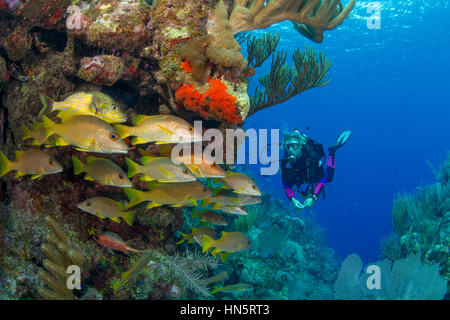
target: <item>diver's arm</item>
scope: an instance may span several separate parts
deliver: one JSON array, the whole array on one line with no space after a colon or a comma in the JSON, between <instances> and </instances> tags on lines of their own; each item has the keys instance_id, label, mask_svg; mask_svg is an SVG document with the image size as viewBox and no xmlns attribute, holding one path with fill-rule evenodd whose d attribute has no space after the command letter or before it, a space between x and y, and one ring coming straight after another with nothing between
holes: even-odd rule
<instances>
[{"instance_id":1,"label":"diver's arm","mask_svg":"<svg viewBox=\"0 0 450 320\"><path fill-rule=\"evenodd\" d=\"M292 187L289 183L285 182L283 182L283 184L284 190L288 198L290 199L294 197L294 193Z\"/></svg>"}]
</instances>

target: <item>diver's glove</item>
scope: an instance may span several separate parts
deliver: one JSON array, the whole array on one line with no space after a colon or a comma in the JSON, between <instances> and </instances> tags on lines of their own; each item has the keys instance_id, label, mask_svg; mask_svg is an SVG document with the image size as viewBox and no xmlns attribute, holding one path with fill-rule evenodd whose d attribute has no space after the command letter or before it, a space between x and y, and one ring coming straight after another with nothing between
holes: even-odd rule
<instances>
[{"instance_id":1,"label":"diver's glove","mask_svg":"<svg viewBox=\"0 0 450 320\"><path fill-rule=\"evenodd\" d=\"M314 204L317 199L317 197L315 194L305 200L303 204L303 208L309 208Z\"/></svg>"},{"instance_id":2,"label":"diver's glove","mask_svg":"<svg viewBox=\"0 0 450 320\"><path fill-rule=\"evenodd\" d=\"M301 204L302 203L295 198L293 197L290 199L294 206L298 209L302 209L305 207Z\"/></svg>"}]
</instances>

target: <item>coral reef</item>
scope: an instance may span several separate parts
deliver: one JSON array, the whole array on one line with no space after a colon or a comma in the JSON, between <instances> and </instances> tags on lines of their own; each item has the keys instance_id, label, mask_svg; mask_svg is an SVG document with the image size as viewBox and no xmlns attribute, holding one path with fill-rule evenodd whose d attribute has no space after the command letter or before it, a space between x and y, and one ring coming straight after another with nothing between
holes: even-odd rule
<instances>
[{"instance_id":1,"label":"coral reef","mask_svg":"<svg viewBox=\"0 0 450 320\"><path fill-rule=\"evenodd\" d=\"M293 84L302 83L294 93L272 99L262 95L253 109L247 91L252 70L273 54L278 40L269 35L263 43L271 43L260 52L260 42L255 42L247 60L242 53L240 45L233 35L236 30L229 12L236 11L230 1L192 0L181 1L173 0L101 0L88 2L64 0L32 0L26 1L0 1L0 149L11 160L14 151L40 147L64 166L64 172L34 180L24 177L16 178L9 174L3 177L0 184L0 241L9 245L0 245L0 289L3 299L50 298L111 299L146 299L208 296L202 278L213 277L212 271L189 265L192 259L177 253L175 234L183 226L184 218L181 208L165 207L148 209L139 207L132 226L96 217L77 209L77 204L89 198L103 196L118 202L127 198L123 190L87 181L73 174L72 155L85 162L87 154L71 147L54 137L47 140L48 147L32 145L30 140L23 141L23 126L35 128L42 105L40 97L45 95L58 102L76 91L101 91L112 96L130 120L135 115L175 114L187 120L204 119L204 128L238 128L252 112L267 105L281 102L309 87L323 85L322 78L313 83L300 72L286 74L279 71L282 66L274 66L274 74L287 75ZM274 206L266 199L264 205L270 212L262 221L291 231L280 242L284 258L279 257L271 248L264 249L264 254L277 256L270 269L281 261L285 265L272 297L294 297L294 289L285 288L282 279L289 273L300 282L318 278L323 284L330 283L335 273L328 250L315 242L316 233L308 234L301 221L275 215L284 210L279 202ZM146 265L145 258L110 252L92 240L104 228L131 242L136 250L155 251ZM82 270L82 290L72 293L61 291L62 271L71 259L67 251L70 247L80 251L85 260ZM231 255L229 268L232 282L237 276L234 266L253 261L268 272L270 267L263 265L258 249L265 246L256 244L254 249ZM144 281L129 281L114 293L116 281L139 260L146 268L136 277ZM259 219L246 221L248 233L258 242L266 242L261 234L267 226L258 228ZM140 152L132 147L127 155L104 155L123 169L126 156L136 162ZM310 260L305 276L299 276L303 272L288 265L286 255L295 254L297 261ZM340 23L348 13L348 7L340 13L330 16L326 27L314 25L318 31L327 29L330 23ZM297 54L306 71L324 61L315 60L309 55ZM151 145L146 148L152 155L161 156L163 147ZM57 219L58 225L50 233L46 224ZM134 176L132 185L143 188L143 182ZM262 283L268 288L272 277L268 274ZM54 113L48 116L53 121L60 121ZM297 296L313 297L311 291ZM184 275L176 271L181 264ZM319 266L322 258L328 266ZM197 271L202 271L202 277L197 279ZM266 90L275 83L267 82ZM256 286L258 279L249 279ZM53 246L53 255L47 246ZM340 4L331 11L342 8Z\"/></svg>"},{"instance_id":2,"label":"coral reef","mask_svg":"<svg viewBox=\"0 0 450 320\"><path fill-rule=\"evenodd\" d=\"M450 282L450 253L449 249L450 243L450 186L449 181L450 153L446 161L436 173L436 177L438 181L434 184L422 188L421 192L413 195L399 195L396 197L392 211L392 228L393 234L382 242L382 251L385 257L395 261L413 254L419 254L426 263L437 263L440 267L441 273Z\"/></svg>"}]
</instances>

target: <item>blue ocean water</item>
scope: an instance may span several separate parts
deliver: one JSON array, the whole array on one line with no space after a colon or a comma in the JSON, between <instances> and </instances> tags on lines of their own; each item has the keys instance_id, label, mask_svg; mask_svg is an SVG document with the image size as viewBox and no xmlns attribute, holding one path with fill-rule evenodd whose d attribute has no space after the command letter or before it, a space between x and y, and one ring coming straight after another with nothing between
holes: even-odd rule
<instances>
[{"instance_id":1,"label":"blue ocean water","mask_svg":"<svg viewBox=\"0 0 450 320\"><path fill-rule=\"evenodd\" d=\"M354 133L347 145L338 151L336 158L336 170L333 182L326 186L326 200L320 199L314 206L310 214L315 215L319 225L326 229L327 243L341 259L352 253L357 253L365 262L374 261L380 257L380 239L389 235L391 228L391 211L394 197L398 193L415 191L418 186L434 181L433 173L426 161L430 162L436 166L445 160L446 151L450 149L450 107L449 100L450 48L449 21L444 13L449 11L449 1L416 1L358 1L349 18L337 29L326 33L323 43L313 44L295 31L289 21L277 24L264 31L280 32L281 39L278 49L286 50L289 57L295 48L313 45L316 49L324 52L333 65L328 75L332 83L322 88L315 88L293 98L285 103L260 111L247 120L245 128L266 129L287 127L303 130L310 137L326 146L332 143L343 129L350 129ZM286 199L281 182L281 174L260 178L259 183L263 190ZM367 18L371 16L367 9L371 3L380 7L381 17L381 29L371 29L367 28ZM270 61L257 70L255 78L268 71ZM250 169L259 172L256 165ZM255 86L257 79L251 84Z\"/></svg>"}]
</instances>

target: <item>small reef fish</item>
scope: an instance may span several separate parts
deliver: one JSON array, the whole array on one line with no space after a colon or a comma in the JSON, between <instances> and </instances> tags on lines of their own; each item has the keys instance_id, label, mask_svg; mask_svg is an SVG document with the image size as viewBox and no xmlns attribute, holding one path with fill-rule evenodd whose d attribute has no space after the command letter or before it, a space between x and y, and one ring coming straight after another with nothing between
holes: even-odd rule
<instances>
[{"instance_id":1,"label":"small reef fish","mask_svg":"<svg viewBox=\"0 0 450 320\"><path fill-rule=\"evenodd\" d=\"M104 93L97 91L92 92L79 92L71 95L62 101L60 102L56 102L42 93L40 95L40 100L44 106L39 115L40 119L45 112L48 113L58 110L78 115L89 115L97 117L109 123L122 123L127 121L127 118L125 114L113 99Z\"/></svg>"},{"instance_id":2,"label":"small reef fish","mask_svg":"<svg viewBox=\"0 0 450 320\"><path fill-rule=\"evenodd\" d=\"M146 181L151 181L155 180L160 182L171 183L196 181L197 179L186 167L181 164L180 165L174 164L171 158L167 157L152 157L145 156L141 158L142 166L128 158L124 158L128 166L128 177L132 177L137 174L142 174L139 180Z\"/></svg>"},{"instance_id":3,"label":"small reef fish","mask_svg":"<svg viewBox=\"0 0 450 320\"><path fill-rule=\"evenodd\" d=\"M130 188L123 188L130 201L127 207L132 207L142 202L150 202L147 206L148 209L163 205L170 205L175 207L180 206L197 206L197 201L204 199L210 196L211 192L204 184L199 181L195 181L191 182L187 182L172 184L167 184L154 182L150 182L148 186L150 190L148 191L141 191Z\"/></svg>"},{"instance_id":4,"label":"small reef fish","mask_svg":"<svg viewBox=\"0 0 450 320\"><path fill-rule=\"evenodd\" d=\"M103 185L106 185L120 187L132 187L132 181L127 177L125 172L117 165L110 160L102 158L92 157L94 156L88 156L85 164L75 156L72 156L74 167L74 174L77 175L86 172L84 179L90 181L94 181L98 182Z\"/></svg>"},{"instance_id":5,"label":"small reef fish","mask_svg":"<svg viewBox=\"0 0 450 320\"><path fill-rule=\"evenodd\" d=\"M41 122L35 122L30 130L27 126L23 124L22 126L23 130L23 141L30 139L33 139L32 144L33 145L40 145L44 144L47 140L47 134L46 130Z\"/></svg>"},{"instance_id":6,"label":"small reef fish","mask_svg":"<svg viewBox=\"0 0 450 320\"><path fill-rule=\"evenodd\" d=\"M227 271L225 271L218 273L218 274L208 278L204 279L207 284L220 282L226 280L229 276Z\"/></svg>"},{"instance_id":7,"label":"small reef fish","mask_svg":"<svg viewBox=\"0 0 450 320\"><path fill-rule=\"evenodd\" d=\"M256 204L261 203L261 198L257 196L244 194L236 193L230 190L220 190L217 194L207 199L202 202L202 207L203 207L209 204L213 204L211 209L215 210L218 208L226 206L239 206L239 207L243 206Z\"/></svg>"},{"instance_id":8,"label":"small reef fish","mask_svg":"<svg viewBox=\"0 0 450 320\"><path fill-rule=\"evenodd\" d=\"M206 252L211 248L216 248L210 253L214 256L220 255L222 261L225 262L228 257L230 253L236 252L250 248L250 244L247 238L243 233L239 232L227 232L223 231L220 239L215 240L205 234L201 236L203 243L203 248L202 252Z\"/></svg>"},{"instance_id":9,"label":"small reef fish","mask_svg":"<svg viewBox=\"0 0 450 320\"><path fill-rule=\"evenodd\" d=\"M182 239L176 243L177 245L182 243L187 240L187 243L192 243L195 241L197 242L196 238L197 236L200 241L199 245L202 245L201 238L202 235L205 234L209 236L210 238L214 239L218 239L215 230L210 228L205 227L203 228L192 228L190 234L186 234L181 232L179 232L182 237Z\"/></svg>"},{"instance_id":10,"label":"small reef fish","mask_svg":"<svg viewBox=\"0 0 450 320\"><path fill-rule=\"evenodd\" d=\"M93 239L98 243L104 247L108 248L109 249L120 251L128 255L129 255L130 252L138 253L142 253L149 252L148 250L142 250L136 249L129 247L125 241L121 239L118 235L108 231L104 232L94 236L93 235Z\"/></svg>"},{"instance_id":11,"label":"small reef fish","mask_svg":"<svg viewBox=\"0 0 450 320\"><path fill-rule=\"evenodd\" d=\"M219 182L224 182L225 186L233 189L233 192L238 193L257 196L261 196L261 192L255 182L246 175L242 173L236 172L227 171L225 178L214 179L214 183Z\"/></svg>"},{"instance_id":12,"label":"small reef fish","mask_svg":"<svg viewBox=\"0 0 450 320\"><path fill-rule=\"evenodd\" d=\"M124 203L116 201L106 197L92 197L82 202L77 205L78 208L93 215L97 216L102 219L107 218L119 223L121 222L119 218L123 218L128 225L132 226L134 217L135 211L126 211L126 207Z\"/></svg>"},{"instance_id":13,"label":"small reef fish","mask_svg":"<svg viewBox=\"0 0 450 320\"><path fill-rule=\"evenodd\" d=\"M219 165L209 159L206 159L200 155L198 156L194 154L192 155L181 155L183 156L178 155L173 157L173 161L174 160L186 166L196 177L201 178L216 178L225 177L226 173L224 169Z\"/></svg>"},{"instance_id":14,"label":"small reef fish","mask_svg":"<svg viewBox=\"0 0 450 320\"><path fill-rule=\"evenodd\" d=\"M15 161L10 161L0 150L0 177L11 171L16 171L14 177L17 178L24 175L30 174L32 175L31 179L35 179L40 178L45 175L59 173L63 171L62 165L55 160L55 159L45 152L37 149L31 149L26 151L16 151L16 157Z\"/></svg>"},{"instance_id":15,"label":"small reef fish","mask_svg":"<svg viewBox=\"0 0 450 320\"><path fill-rule=\"evenodd\" d=\"M43 116L43 125L47 132L47 137L53 134L57 134L69 145L75 146L77 150L87 152L110 153L127 153L129 148L125 142L120 137L116 130L108 123L97 117L84 115L76 116L60 112L59 115L62 121L60 124L55 123L45 116Z\"/></svg>"},{"instance_id":16,"label":"small reef fish","mask_svg":"<svg viewBox=\"0 0 450 320\"><path fill-rule=\"evenodd\" d=\"M217 292L232 293L241 293L253 290L253 287L249 284L241 283L237 283L239 284L228 285L224 287L220 287L214 286L214 288L211 292L211 294L213 294Z\"/></svg>"},{"instance_id":17,"label":"small reef fish","mask_svg":"<svg viewBox=\"0 0 450 320\"><path fill-rule=\"evenodd\" d=\"M136 278L144 268L146 268L151 262L151 254L143 254L137 261L130 270L126 271L121 274L121 279L118 281L112 284L112 287L115 295L119 287Z\"/></svg>"},{"instance_id":18,"label":"small reef fish","mask_svg":"<svg viewBox=\"0 0 450 320\"><path fill-rule=\"evenodd\" d=\"M224 218L221 214L213 211L207 211L203 213L201 213L198 211L194 209L194 213L192 216L193 218L197 217L200 218L201 223L202 222L206 222L210 223L214 225L227 226L228 224Z\"/></svg>"},{"instance_id":19,"label":"small reef fish","mask_svg":"<svg viewBox=\"0 0 450 320\"><path fill-rule=\"evenodd\" d=\"M183 119L172 115L156 115L152 116L144 115L138 115L133 118L132 122L133 126L115 125L115 128L123 139L132 135L134 137L131 142L134 145L154 142L157 144L182 143L190 143L202 141L202 137L201 133L194 132L194 128L187 122Z\"/></svg>"},{"instance_id":20,"label":"small reef fish","mask_svg":"<svg viewBox=\"0 0 450 320\"><path fill-rule=\"evenodd\" d=\"M246 208L235 206L221 206L217 204L216 204L213 206L214 210L220 211L231 214L242 215L248 215L248 212L244 209Z\"/></svg>"}]
</instances>

